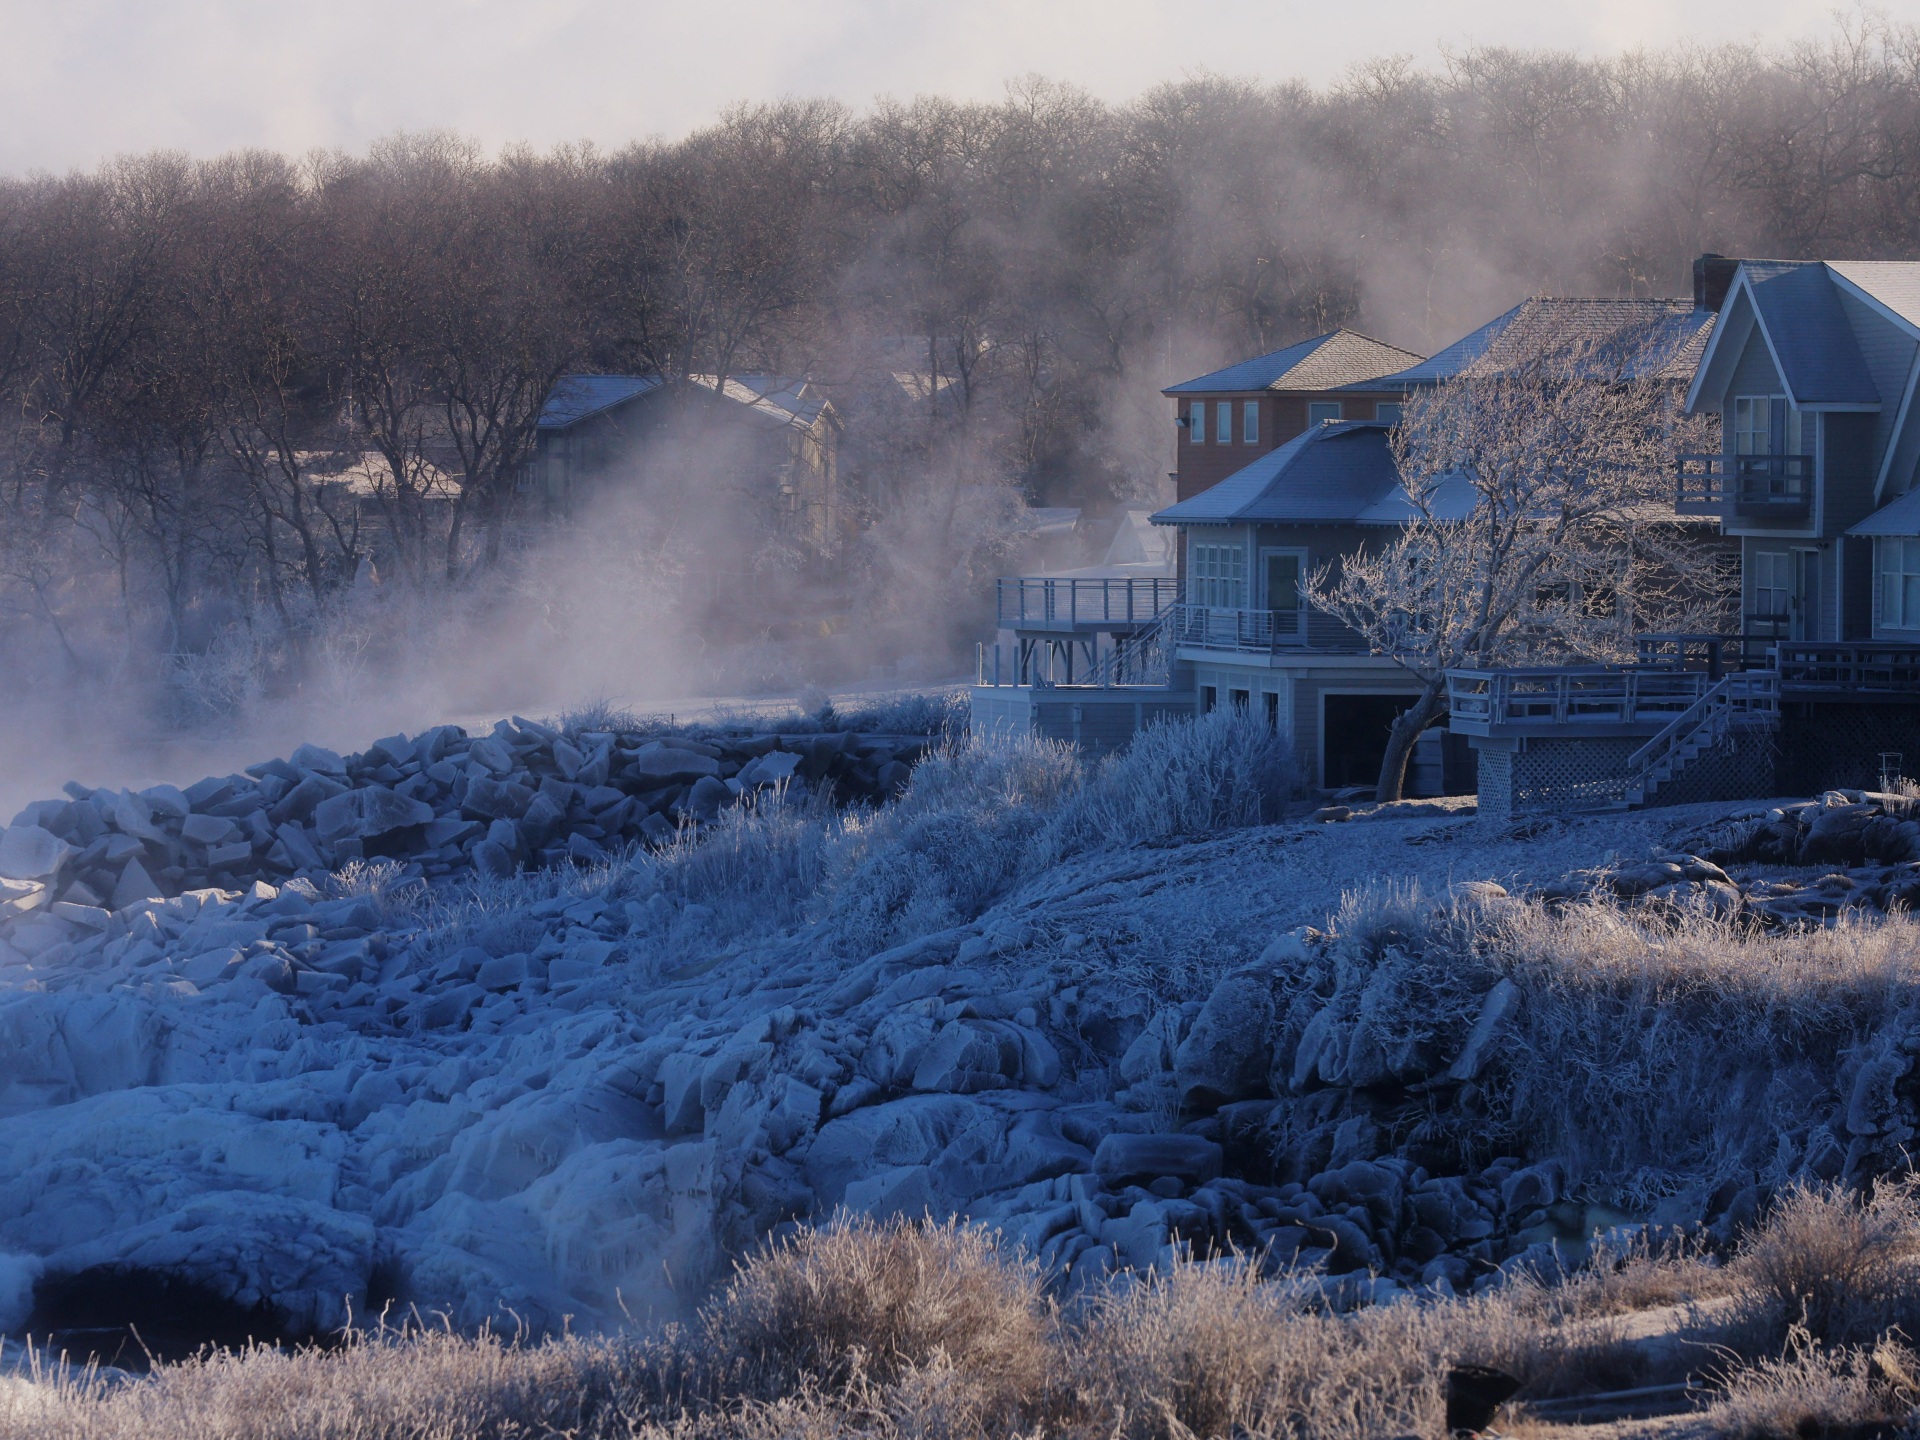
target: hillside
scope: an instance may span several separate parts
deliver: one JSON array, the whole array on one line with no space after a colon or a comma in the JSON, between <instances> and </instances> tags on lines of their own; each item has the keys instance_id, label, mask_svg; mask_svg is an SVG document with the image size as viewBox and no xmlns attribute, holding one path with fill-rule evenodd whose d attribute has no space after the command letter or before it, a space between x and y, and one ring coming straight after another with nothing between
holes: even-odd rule
<instances>
[{"instance_id":1,"label":"hillside","mask_svg":"<svg viewBox=\"0 0 1920 1440\"><path fill-rule=\"evenodd\" d=\"M1496 831L1446 805L1387 806L1340 824L1280 817L1283 760L1258 731L1226 717L1154 732L1104 769L1042 744L974 744L930 754L895 801L841 808L776 785L663 843L522 872L450 867L431 884L407 878L401 857L156 899L33 903L39 882L15 880L0 937L0 1324L127 1362L126 1325L163 1354L245 1334L317 1335L381 1311L445 1315L457 1329L610 1330L690 1315L738 1255L836 1213L978 1220L1039 1260L1054 1295L1096 1294L1117 1273L1169 1269L1179 1252L1252 1256L1271 1274L1311 1273L1336 1308L1471 1292L1582 1260L1596 1231L1614 1248L1682 1234L1725 1245L1793 1183L1865 1179L1895 1166L1914 1129L1912 923L1895 914L1911 871L1904 800L1837 795L1797 812L1720 806L1565 819ZM50 804L20 818L0 843L16 860L53 827L79 823ZM365 755L302 773L300 755L276 765L369 796ZM120 799L82 791L65 804L138 816Z\"/></svg>"}]
</instances>

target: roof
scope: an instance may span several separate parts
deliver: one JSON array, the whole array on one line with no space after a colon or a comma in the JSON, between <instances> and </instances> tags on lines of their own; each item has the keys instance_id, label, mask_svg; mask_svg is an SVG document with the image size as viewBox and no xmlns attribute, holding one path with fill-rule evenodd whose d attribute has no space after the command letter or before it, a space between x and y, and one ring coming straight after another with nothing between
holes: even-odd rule
<instances>
[{"instance_id":1,"label":"roof","mask_svg":"<svg viewBox=\"0 0 1920 1440\"><path fill-rule=\"evenodd\" d=\"M695 384L716 391L766 420L803 429L811 427L825 407L826 399L803 378L757 375L729 376L722 387L713 375L695 375L688 378ZM562 377L550 391L536 427L542 430L562 430L637 398L661 390L666 382L659 376L571 375Z\"/></svg>"},{"instance_id":2,"label":"roof","mask_svg":"<svg viewBox=\"0 0 1920 1440\"><path fill-rule=\"evenodd\" d=\"M1920 329L1920 262L1828 261L1827 268L1916 329Z\"/></svg>"},{"instance_id":3,"label":"roof","mask_svg":"<svg viewBox=\"0 0 1920 1440\"><path fill-rule=\"evenodd\" d=\"M1375 421L1330 422L1311 428L1203 492L1153 515L1153 523L1165 525L1264 523L1401 525L1413 518L1388 441L1389 424ZM1443 482L1442 509L1464 516L1471 505L1471 490L1463 483Z\"/></svg>"},{"instance_id":4,"label":"roof","mask_svg":"<svg viewBox=\"0 0 1920 1440\"><path fill-rule=\"evenodd\" d=\"M1342 328L1167 388L1162 393L1170 395L1271 390L1324 391L1345 387L1401 369L1421 357L1348 329Z\"/></svg>"},{"instance_id":5,"label":"roof","mask_svg":"<svg viewBox=\"0 0 1920 1440\"><path fill-rule=\"evenodd\" d=\"M1869 373L1826 267L1821 262L1744 261L1737 282L1750 295L1788 391L1795 405L1877 405L1881 398Z\"/></svg>"},{"instance_id":6,"label":"roof","mask_svg":"<svg viewBox=\"0 0 1920 1440\"><path fill-rule=\"evenodd\" d=\"M1522 302L1426 360L1371 382L1365 389L1410 389L1456 376L1471 368L1498 368L1535 352L1542 342L1561 343L1577 340L1602 345L1647 346L1647 365L1635 365L1636 378L1690 379L1711 333L1716 315L1685 300L1535 297Z\"/></svg>"},{"instance_id":7,"label":"roof","mask_svg":"<svg viewBox=\"0 0 1920 1440\"><path fill-rule=\"evenodd\" d=\"M1868 516L1846 532L1849 536L1875 536L1920 537L1920 489L1915 489L1894 500Z\"/></svg>"}]
</instances>

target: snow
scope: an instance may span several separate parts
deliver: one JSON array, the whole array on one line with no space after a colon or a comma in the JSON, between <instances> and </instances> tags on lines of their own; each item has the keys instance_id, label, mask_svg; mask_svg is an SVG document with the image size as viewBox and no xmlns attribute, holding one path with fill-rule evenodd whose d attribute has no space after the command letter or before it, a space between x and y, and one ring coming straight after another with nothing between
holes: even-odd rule
<instances>
[{"instance_id":1,"label":"snow","mask_svg":"<svg viewBox=\"0 0 1920 1440\"><path fill-rule=\"evenodd\" d=\"M20 1328L35 1276L125 1265L188 1276L243 1305L272 1304L293 1332L323 1331L390 1298L454 1321L589 1329L681 1314L736 1255L787 1223L823 1218L842 1204L884 1212L973 1214L1040 1245L1086 1207L1103 1141L1155 1129L1155 1117L1115 1099L1165 1008L1197 1004L1217 979L1296 926L1319 923L1357 885L1544 881L1617 854L1646 854L1714 808L1556 822L1517 836L1430 806L1400 818L1256 827L1178 843L1084 854L1029 876L978 915L940 913L883 949L865 911L809 907L730 919L654 860L485 882L453 899L259 883L70 913L52 942L32 909L0 921L0 1331ZM122 795L125 831L192 808L182 791ZM384 790L353 802L340 824L416 823L403 798ZM697 754L660 752L646 762L679 775L705 770ZM346 773L341 757L309 748L299 760L314 775ZM995 838L950 835L957 868ZM49 847L31 834L13 850L38 868ZM1151 1243L1115 1228L1113 1253Z\"/></svg>"}]
</instances>

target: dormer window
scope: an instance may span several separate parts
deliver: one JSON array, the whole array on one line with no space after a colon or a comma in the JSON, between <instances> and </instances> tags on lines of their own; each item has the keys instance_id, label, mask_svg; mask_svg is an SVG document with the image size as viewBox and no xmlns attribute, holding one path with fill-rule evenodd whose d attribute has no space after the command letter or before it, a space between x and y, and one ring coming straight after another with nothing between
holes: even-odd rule
<instances>
[{"instance_id":1,"label":"dormer window","mask_svg":"<svg viewBox=\"0 0 1920 1440\"><path fill-rule=\"evenodd\" d=\"M1733 453L1737 455L1803 455L1802 412L1781 395L1761 396L1734 396L1732 423Z\"/></svg>"}]
</instances>

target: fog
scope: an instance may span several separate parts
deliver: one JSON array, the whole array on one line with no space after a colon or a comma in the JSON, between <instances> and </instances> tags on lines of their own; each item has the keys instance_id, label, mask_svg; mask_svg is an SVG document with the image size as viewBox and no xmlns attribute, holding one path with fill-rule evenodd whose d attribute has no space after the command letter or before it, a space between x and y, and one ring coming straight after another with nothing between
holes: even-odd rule
<instances>
[{"instance_id":1,"label":"fog","mask_svg":"<svg viewBox=\"0 0 1920 1440\"><path fill-rule=\"evenodd\" d=\"M957 677L990 627L991 577L1020 563L1027 506L1078 506L1091 516L1162 501L1174 434L1162 386L1342 324L1427 353L1530 294L1683 294L1694 254L1910 258L1920 220L1920 42L1912 29L1858 14L1803 42L1586 59L1559 52L1465 49L1427 65L1381 58L1314 86L1186 77L1119 102L1045 79L1015 81L998 100L752 101L674 142L493 152L446 131L394 135L355 153L144 154L66 175L0 180L0 806L76 778L94 784L196 776L310 740L353 748L392 730L607 699L635 709ZM682 398L729 376L805 377L833 407L842 525L804 534L781 509L778 467L732 452L725 425L657 435L609 460L591 499L556 514L528 478L537 415L554 380L577 371L653 376Z\"/></svg>"}]
</instances>

